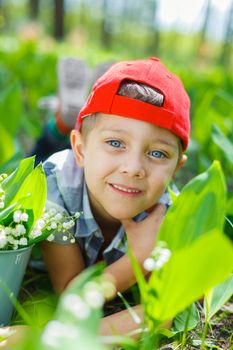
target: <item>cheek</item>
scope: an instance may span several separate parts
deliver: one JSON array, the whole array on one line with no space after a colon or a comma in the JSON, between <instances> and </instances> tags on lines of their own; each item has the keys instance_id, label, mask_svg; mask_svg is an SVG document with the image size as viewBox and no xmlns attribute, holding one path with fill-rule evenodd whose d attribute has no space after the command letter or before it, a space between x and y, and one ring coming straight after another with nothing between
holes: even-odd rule
<instances>
[{"instance_id":1,"label":"cheek","mask_svg":"<svg viewBox=\"0 0 233 350\"><path fill-rule=\"evenodd\" d=\"M84 160L84 171L86 180L91 180L92 182L97 181L104 178L110 174L114 170L115 166L111 160L101 155L96 156L92 154Z\"/></svg>"},{"instance_id":2,"label":"cheek","mask_svg":"<svg viewBox=\"0 0 233 350\"><path fill-rule=\"evenodd\" d=\"M175 169L175 165L169 165L171 166L159 167L153 171L152 175L151 173L150 181L151 185L154 189L156 191L163 193L166 187L171 180L174 174Z\"/></svg>"}]
</instances>

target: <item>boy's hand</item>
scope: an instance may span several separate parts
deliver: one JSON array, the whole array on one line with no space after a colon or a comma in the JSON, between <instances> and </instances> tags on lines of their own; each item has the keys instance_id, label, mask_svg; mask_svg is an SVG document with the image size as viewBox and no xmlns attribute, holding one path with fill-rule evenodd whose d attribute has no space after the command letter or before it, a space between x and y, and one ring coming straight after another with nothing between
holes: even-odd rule
<instances>
[{"instance_id":1,"label":"boy's hand","mask_svg":"<svg viewBox=\"0 0 233 350\"><path fill-rule=\"evenodd\" d=\"M154 207L147 210L148 216L143 220L139 222L136 222L132 219L126 219L121 221L125 229L126 234L128 239L129 245L133 251L136 255L141 254L137 257L139 258L141 257L145 259L149 256L154 247L156 238L163 218L166 211L166 206L163 204L156 204Z\"/></svg>"},{"instance_id":2,"label":"boy's hand","mask_svg":"<svg viewBox=\"0 0 233 350\"><path fill-rule=\"evenodd\" d=\"M157 204L153 207L146 211L150 214L143 221L137 222L131 219L126 219L121 221L125 229L129 244L132 250L134 255L141 267L145 276L149 273L143 267L143 263L147 257L149 257L155 245L155 242L161 223L166 210L166 206L162 204ZM126 254L119 259L105 268L105 272L111 274L114 278L116 282L116 286L117 290L123 292L135 283L136 279L134 273L129 256Z\"/></svg>"}]
</instances>

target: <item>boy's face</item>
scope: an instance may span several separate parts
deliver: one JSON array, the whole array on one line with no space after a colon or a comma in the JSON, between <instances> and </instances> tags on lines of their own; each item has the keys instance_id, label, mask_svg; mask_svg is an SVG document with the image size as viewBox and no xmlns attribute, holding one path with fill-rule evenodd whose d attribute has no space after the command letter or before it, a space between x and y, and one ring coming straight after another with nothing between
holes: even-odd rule
<instances>
[{"instance_id":1,"label":"boy's face","mask_svg":"<svg viewBox=\"0 0 233 350\"><path fill-rule=\"evenodd\" d=\"M89 132L87 137L84 142L81 134L76 130L71 133L71 143L78 165L84 168L85 178L89 194L91 206L94 214L103 220L120 220L133 217L155 205L163 193L168 183L177 170L182 166L185 160L184 156L179 157L179 141L177 137L169 131L149 123L133 119L118 116L99 114L97 123L94 128Z\"/></svg>"}]
</instances>

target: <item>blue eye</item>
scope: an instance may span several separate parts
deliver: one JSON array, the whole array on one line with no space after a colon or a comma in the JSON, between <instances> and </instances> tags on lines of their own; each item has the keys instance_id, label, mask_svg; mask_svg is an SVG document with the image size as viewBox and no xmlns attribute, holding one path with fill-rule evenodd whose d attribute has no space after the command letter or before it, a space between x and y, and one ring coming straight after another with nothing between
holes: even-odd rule
<instances>
[{"instance_id":1,"label":"blue eye","mask_svg":"<svg viewBox=\"0 0 233 350\"><path fill-rule=\"evenodd\" d=\"M157 158L165 158L166 156L163 152L156 150L152 150L154 151L150 151L149 154L151 156Z\"/></svg>"},{"instance_id":2,"label":"blue eye","mask_svg":"<svg viewBox=\"0 0 233 350\"><path fill-rule=\"evenodd\" d=\"M113 147L118 148L122 148L123 146L121 142L117 140L110 140L106 142Z\"/></svg>"}]
</instances>

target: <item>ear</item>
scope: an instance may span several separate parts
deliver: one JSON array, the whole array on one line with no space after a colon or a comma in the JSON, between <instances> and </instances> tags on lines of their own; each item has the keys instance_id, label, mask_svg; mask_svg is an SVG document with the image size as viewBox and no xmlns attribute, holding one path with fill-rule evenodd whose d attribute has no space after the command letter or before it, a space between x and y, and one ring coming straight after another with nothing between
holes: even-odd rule
<instances>
[{"instance_id":1,"label":"ear","mask_svg":"<svg viewBox=\"0 0 233 350\"><path fill-rule=\"evenodd\" d=\"M84 165L84 142L81 133L77 130L72 130L70 136L70 140L73 152L75 156L76 162L80 167L83 167Z\"/></svg>"},{"instance_id":2,"label":"ear","mask_svg":"<svg viewBox=\"0 0 233 350\"><path fill-rule=\"evenodd\" d=\"M186 162L188 158L185 154L182 154L176 167L173 175L174 177L175 175L178 171L178 170L182 168Z\"/></svg>"}]
</instances>

